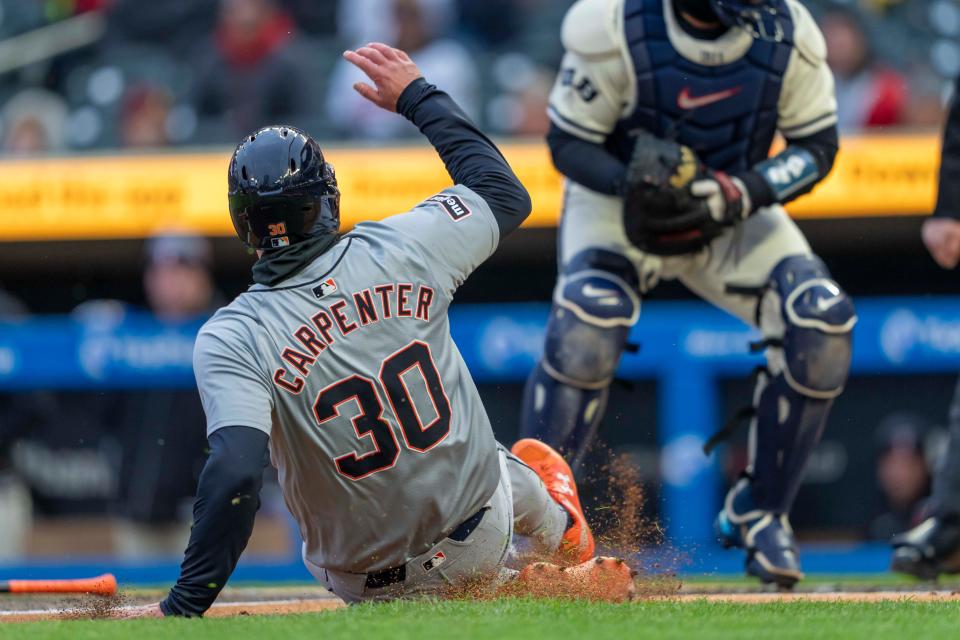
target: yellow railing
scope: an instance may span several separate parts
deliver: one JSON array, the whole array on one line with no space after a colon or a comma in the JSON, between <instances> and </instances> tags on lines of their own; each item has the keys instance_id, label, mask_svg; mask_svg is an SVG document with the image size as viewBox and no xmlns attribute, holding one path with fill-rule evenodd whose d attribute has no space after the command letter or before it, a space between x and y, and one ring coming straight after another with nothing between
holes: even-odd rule
<instances>
[{"instance_id":1,"label":"yellow railing","mask_svg":"<svg viewBox=\"0 0 960 640\"><path fill-rule=\"evenodd\" d=\"M64 158L0 162L0 241L143 237L167 229L189 230L214 236L233 234L226 208L226 172L228 151L217 153ZM935 200L939 142L935 135L896 135L845 139L832 176L813 193L788 207L796 218L867 217L926 214ZM362 220L375 219L405 210L449 184L449 178L431 148L424 145L400 148L368 149L331 148L327 156L335 164L343 193L344 226L350 226ZM534 211L526 226L551 227L557 223L562 197L562 181L550 164L548 152L541 143L505 144L505 153L533 197Z\"/></svg>"}]
</instances>

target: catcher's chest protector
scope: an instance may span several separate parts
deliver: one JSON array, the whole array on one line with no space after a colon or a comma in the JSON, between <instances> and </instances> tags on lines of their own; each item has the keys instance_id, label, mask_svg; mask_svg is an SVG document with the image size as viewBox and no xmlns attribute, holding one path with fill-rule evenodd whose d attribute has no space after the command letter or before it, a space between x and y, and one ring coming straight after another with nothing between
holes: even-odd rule
<instances>
[{"instance_id":1,"label":"catcher's chest protector","mask_svg":"<svg viewBox=\"0 0 960 640\"><path fill-rule=\"evenodd\" d=\"M643 129L659 137L672 138L694 149L709 168L730 172L744 170L767 158L776 130L780 92L792 49L794 27L789 9L782 0L778 3L785 37L778 43L756 39L745 55L735 61L717 66L710 66L689 61L676 50L669 39L664 14L664 0L624 0L626 41L636 75L637 99L634 112L619 123L607 142L608 148L625 161L629 159L633 146L632 130Z\"/></svg>"}]
</instances>

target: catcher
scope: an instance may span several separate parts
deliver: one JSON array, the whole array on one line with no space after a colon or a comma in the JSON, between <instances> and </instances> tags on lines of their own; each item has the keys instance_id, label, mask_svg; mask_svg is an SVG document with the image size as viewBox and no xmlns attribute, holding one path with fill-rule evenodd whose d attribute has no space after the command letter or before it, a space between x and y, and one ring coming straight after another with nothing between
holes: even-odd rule
<instances>
[{"instance_id":1,"label":"catcher","mask_svg":"<svg viewBox=\"0 0 960 640\"><path fill-rule=\"evenodd\" d=\"M823 37L808 11L796 0L579 0L568 12L561 31L566 54L550 99L551 129L547 138L556 167L567 179L559 242L561 266L542 359L528 380L522 417L522 434L547 441L579 464L603 416L608 393L631 327L638 321L641 299L663 278L680 280L694 293L763 331L768 364L758 377L751 424L749 465L728 495L716 522L722 543L745 548L747 573L788 588L802 577L788 515L801 482L806 461L820 437L833 401L843 390L850 363L855 308L782 207L810 190L830 173L838 147L836 100ZM769 158L772 143L778 130L787 141L785 149Z\"/></svg>"},{"instance_id":2,"label":"catcher","mask_svg":"<svg viewBox=\"0 0 960 640\"><path fill-rule=\"evenodd\" d=\"M530 198L500 153L447 95L425 81L406 54L380 43L343 54L377 85L357 84L354 89L378 106L410 119L434 146L456 184L407 212L339 234L340 195L335 174L315 140L292 127L270 126L248 136L235 150L229 169L229 208L238 236L261 256L253 269L254 286L216 314L201 330L195 347L194 366L207 421L210 455L200 479L192 532L179 579L163 602L133 615L200 616L210 607L230 576L251 534L267 452L278 470L287 505L300 527L305 565L318 580L346 602L379 600L433 593L480 579L493 584L515 576L503 566L513 532L528 536L542 552L560 552L581 566L561 572L556 565L535 564L516 579L546 576L594 588L601 580L608 595L627 597L632 589L630 570L620 561L592 557L594 545L568 464L549 447L535 440L520 440L509 453L497 444L475 385L450 336L447 310L456 289L530 213Z\"/></svg>"}]
</instances>

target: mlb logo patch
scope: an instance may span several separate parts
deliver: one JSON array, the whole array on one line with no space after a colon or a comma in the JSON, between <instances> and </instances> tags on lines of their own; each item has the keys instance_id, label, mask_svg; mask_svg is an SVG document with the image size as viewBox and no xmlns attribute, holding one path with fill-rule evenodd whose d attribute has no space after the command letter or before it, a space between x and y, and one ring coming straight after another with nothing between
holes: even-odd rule
<instances>
[{"instance_id":1,"label":"mlb logo patch","mask_svg":"<svg viewBox=\"0 0 960 640\"><path fill-rule=\"evenodd\" d=\"M337 286L333 278L329 278L321 282L321 283L312 290L317 299L321 299L337 291Z\"/></svg>"},{"instance_id":2,"label":"mlb logo patch","mask_svg":"<svg viewBox=\"0 0 960 640\"><path fill-rule=\"evenodd\" d=\"M270 239L271 248L275 249L280 248L286 247L290 245L289 239L286 235L282 237L275 237Z\"/></svg>"},{"instance_id":3,"label":"mlb logo patch","mask_svg":"<svg viewBox=\"0 0 960 640\"><path fill-rule=\"evenodd\" d=\"M446 194L439 194L428 199L429 202L434 202L440 205L444 210L454 221L458 221L469 216L472 212L465 204L462 199L458 196Z\"/></svg>"},{"instance_id":4,"label":"mlb logo patch","mask_svg":"<svg viewBox=\"0 0 960 640\"><path fill-rule=\"evenodd\" d=\"M436 554L422 565L425 571L428 572L444 563L446 560L446 555L441 551L436 553Z\"/></svg>"}]
</instances>

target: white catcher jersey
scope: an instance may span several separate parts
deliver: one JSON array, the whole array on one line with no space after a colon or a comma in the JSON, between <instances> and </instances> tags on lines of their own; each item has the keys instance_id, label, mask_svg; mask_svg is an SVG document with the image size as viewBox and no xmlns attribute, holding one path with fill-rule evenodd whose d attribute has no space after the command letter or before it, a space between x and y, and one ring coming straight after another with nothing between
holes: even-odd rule
<instances>
[{"instance_id":1,"label":"white catcher jersey","mask_svg":"<svg viewBox=\"0 0 960 640\"><path fill-rule=\"evenodd\" d=\"M412 211L377 222L362 223L301 272L273 288L256 284L214 315L199 332L194 355L194 367L210 433L227 426L251 427L269 434L272 461L278 469L286 504L301 527L305 558L318 567L360 573L398 566L424 552L485 505L497 486L500 474L496 441L476 387L450 335L447 312L454 290L498 247L499 227L485 200L461 184L423 202Z\"/></svg>"},{"instance_id":2,"label":"white catcher jersey","mask_svg":"<svg viewBox=\"0 0 960 640\"><path fill-rule=\"evenodd\" d=\"M580 0L567 12L562 29L562 39L566 52L562 65L579 83L565 82L563 74L558 77L550 96L549 114L553 123L570 134L594 143L602 143L621 119L633 112L636 100L636 83L623 28L624 0ZM837 123L837 110L833 76L826 62L826 46L821 32L807 9L798 0L786 0L794 23L794 47L784 75L778 106L778 130L791 139L811 135ZM662 0L668 37L673 47L686 59L709 67L731 63L744 56L753 43L752 37L743 29L735 28L713 41L698 40L687 34L677 23L670 0ZM577 85L585 79L597 94L586 101ZM696 107L697 97L691 97L690 109ZM710 96L705 99L717 99L723 96Z\"/></svg>"}]
</instances>

